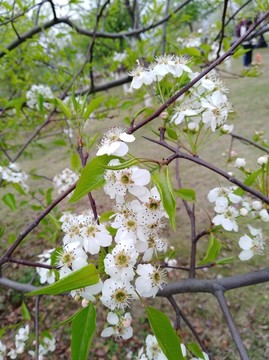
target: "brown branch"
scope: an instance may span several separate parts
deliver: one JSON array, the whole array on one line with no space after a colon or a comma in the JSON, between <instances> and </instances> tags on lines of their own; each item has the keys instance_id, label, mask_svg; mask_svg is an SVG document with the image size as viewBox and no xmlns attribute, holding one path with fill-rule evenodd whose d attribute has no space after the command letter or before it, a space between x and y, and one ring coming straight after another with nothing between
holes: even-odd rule
<instances>
[{"instance_id":1,"label":"brown branch","mask_svg":"<svg viewBox=\"0 0 269 360\"><path fill-rule=\"evenodd\" d=\"M77 184L73 184L72 186L56 199L35 219L32 223L28 225L26 229L19 234L17 238L14 242L4 254L0 259L0 265L4 264L4 263L8 262L11 256L26 236L35 228L36 228L42 219L51 212L52 209L65 198L70 193L75 189L76 185Z\"/></svg>"},{"instance_id":2,"label":"brown branch","mask_svg":"<svg viewBox=\"0 0 269 360\"><path fill-rule=\"evenodd\" d=\"M13 41L7 46L6 46L5 50L0 52L0 58L6 55L7 52L12 50L16 48L22 44L22 43L43 31L61 23L69 26L79 34L91 37L94 35L94 31L89 31L78 26L72 21L68 18L55 18L41 25L34 26L34 27L20 36L20 38ZM148 26L142 28L129 31L125 32L116 33L96 32L96 37L100 38L115 39L119 39L123 38L136 36L140 34L144 33L161 25L166 22L170 19L172 15L171 14L158 21ZM176 13L186 5L193 0L186 0L181 4L176 7L173 11L173 13Z\"/></svg>"},{"instance_id":3,"label":"brown branch","mask_svg":"<svg viewBox=\"0 0 269 360\"><path fill-rule=\"evenodd\" d=\"M232 133L230 133L230 135L232 138L233 139L237 139L241 141L243 143L247 144L247 145L249 144L267 153L268 155L269 153L269 149L264 147L249 139L239 135Z\"/></svg>"},{"instance_id":4,"label":"brown branch","mask_svg":"<svg viewBox=\"0 0 269 360\"><path fill-rule=\"evenodd\" d=\"M226 320L228 326L241 359L242 360L247 360L249 359L244 345L239 333L234 322L231 314L223 291L219 290L217 291L216 291L215 295L218 301L220 307Z\"/></svg>"},{"instance_id":5,"label":"brown branch","mask_svg":"<svg viewBox=\"0 0 269 360\"><path fill-rule=\"evenodd\" d=\"M217 53L216 58L219 58L222 45L224 37L225 29L225 21L227 10L227 8L229 0L224 0L224 3L222 15L222 22L221 26L220 35L219 45Z\"/></svg>"}]
</instances>

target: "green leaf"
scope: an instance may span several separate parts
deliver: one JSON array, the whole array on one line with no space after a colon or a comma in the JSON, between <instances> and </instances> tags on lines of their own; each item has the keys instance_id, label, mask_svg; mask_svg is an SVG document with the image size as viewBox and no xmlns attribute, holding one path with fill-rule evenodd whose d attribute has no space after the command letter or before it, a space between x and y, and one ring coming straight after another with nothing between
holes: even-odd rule
<instances>
[{"instance_id":1,"label":"green leaf","mask_svg":"<svg viewBox=\"0 0 269 360\"><path fill-rule=\"evenodd\" d=\"M156 186L160 194L163 206L169 217L170 223L174 230L176 227L175 217L176 213L176 204L174 190L172 185L168 166L163 166L160 171L155 173L152 175L152 179Z\"/></svg>"},{"instance_id":2,"label":"green leaf","mask_svg":"<svg viewBox=\"0 0 269 360\"><path fill-rule=\"evenodd\" d=\"M0 228L0 240L4 234L5 230L5 228L6 227L2 226Z\"/></svg>"},{"instance_id":3,"label":"green leaf","mask_svg":"<svg viewBox=\"0 0 269 360\"><path fill-rule=\"evenodd\" d=\"M101 96L97 98L91 100L89 105L87 107L83 115L85 121L89 118L90 114L100 106L100 104L102 104L104 100L104 96Z\"/></svg>"},{"instance_id":4,"label":"green leaf","mask_svg":"<svg viewBox=\"0 0 269 360\"><path fill-rule=\"evenodd\" d=\"M26 294L27 296L48 294L46 295L56 295L64 292L68 292L76 289L83 288L86 286L95 284L99 281L99 277L96 269L93 264L90 264L78 270L63 278L55 283L37 290Z\"/></svg>"},{"instance_id":5,"label":"green leaf","mask_svg":"<svg viewBox=\"0 0 269 360\"><path fill-rule=\"evenodd\" d=\"M109 165L104 166L105 169L114 170L121 170L135 165L139 163L140 161L137 159L134 158L123 162L118 165L109 166Z\"/></svg>"},{"instance_id":6,"label":"green leaf","mask_svg":"<svg viewBox=\"0 0 269 360\"><path fill-rule=\"evenodd\" d=\"M109 211L101 215L99 219L99 222L102 223L106 222L111 220L111 216L115 214L116 213L112 210Z\"/></svg>"},{"instance_id":7,"label":"green leaf","mask_svg":"<svg viewBox=\"0 0 269 360\"><path fill-rule=\"evenodd\" d=\"M56 100L60 108L64 114L68 119L72 119L72 111L61 99L57 98Z\"/></svg>"},{"instance_id":8,"label":"green leaf","mask_svg":"<svg viewBox=\"0 0 269 360\"><path fill-rule=\"evenodd\" d=\"M24 320L29 321L31 320L31 315L29 310L26 305L24 301L23 300L21 307L21 312L24 319Z\"/></svg>"},{"instance_id":9,"label":"green leaf","mask_svg":"<svg viewBox=\"0 0 269 360\"><path fill-rule=\"evenodd\" d=\"M109 162L111 160L115 158L114 156L103 155L93 158L83 169L81 175L77 183L77 185L69 201L70 203L75 202L91 191L100 187L105 183L104 177L105 167Z\"/></svg>"},{"instance_id":10,"label":"green leaf","mask_svg":"<svg viewBox=\"0 0 269 360\"><path fill-rule=\"evenodd\" d=\"M87 360L91 342L95 331L96 325L96 314L94 306L91 303L89 306L78 312L72 322L72 337L71 344L72 360Z\"/></svg>"},{"instance_id":11,"label":"green leaf","mask_svg":"<svg viewBox=\"0 0 269 360\"><path fill-rule=\"evenodd\" d=\"M68 319L64 320L59 323L54 325L51 328L50 326L50 330L52 330L56 329L73 321L73 319L77 316L78 312L76 313L75 313L70 317ZM81 311L84 309L80 310Z\"/></svg>"},{"instance_id":12,"label":"green leaf","mask_svg":"<svg viewBox=\"0 0 269 360\"><path fill-rule=\"evenodd\" d=\"M187 344L186 345L187 349L194 355L201 359L204 359L203 353L198 344L194 343L189 343Z\"/></svg>"},{"instance_id":13,"label":"green leaf","mask_svg":"<svg viewBox=\"0 0 269 360\"><path fill-rule=\"evenodd\" d=\"M204 265L215 261L218 256L220 251L222 247L221 243L217 238L216 239L212 233L210 235L207 251L206 254L204 258L199 264L200 265Z\"/></svg>"},{"instance_id":14,"label":"green leaf","mask_svg":"<svg viewBox=\"0 0 269 360\"><path fill-rule=\"evenodd\" d=\"M201 53L200 52L197 48L191 47L189 48L184 48L182 51L184 54L196 57L201 57Z\"/></svg>"},{"instance_id":15,"label":"green leaf","mask_svg":"<svg viewBox=\"0 0 269 360\"><path fill-rule=\"evenodd\" d=\"M75 171L80 171L81 167L81 163L79 155L77 152L78 151L74 151L71 156L70 161L72 170Z\"/></svg>"},{"instance_id":16,"label":"green leaf","mask_svg":"<svg viewBox=\"0 0 269 360\"><path fill-rule=\"evenodd\" d=\"M54 141L53 140L53 144L59 146L66 146L67 144L67 142L63 139L58 139Z\"/></svg>"},{"instance_id":17,"label":"green leaf","mask_svg":"<svg viewBox=\"0 0 269 360\"><path fill-rule=\"evenodd\" d=\"M26 196L27 194L24 190L20 184L16 183L12 183L12 185L11 183L12 187L22 195Z\"/></svg>"},{"instance_id":18,"label":"green leaf","mask_svg":"<svg viewBox=\"0 0 269 360\"><path fill-rule=\"evenodd\" d=\"M186 188L180 188L182 189L175 190L176 195L180 197L182 199L187 201L194 202L196 201L196 194L194 190Z\"/></svg>"},{"instance_id":19,"label":"green leaf","mask_svg":"<svg viewBox=\"0 0 269 360\"><path fill-rule=\"evenodd\" d=\"M16 209L16 200L13 194L11 193L7 193L9 194L5 194L2 198L3 202L13 211L17 210Z\"/></svg>"},{"instance_id":20,"label":"green leaf","mask_svg":"<svg viewBox=\"0 0 269 360\"><path fill-rule=\"evenodd\" d=\"M172 326L168 317L162 312L151 307L147 307L146 311L149 322L152 330L158 342L158 343L166 357L170 360L184 360L181 349L181 344L180 339L175 332L174 328Z\"/></svg>"},{"instance_id":21,"label":"green leaf","mask_svg":"<svg viewBox=\"0 0 269 360\"><path fill-rule=\"evenodd\" d=\"M233 261L235 257L233 256L231 257L229 257L217 260L215 263L219 265L223 265L230 264L232 261L233 263Z\"/></svg>"},{"instance_id":22,"label":"green leaf","mask_svg":"<svg viewBox=\"0 0 269 360\"><path fill-rule=\"evenodd\" d=\"M256 179L263 171L263 169L260 169L252 173L248 176L244 182L245 185L250 186L253 184ZM243 196L245 192L246 191L241 188L239 188L234 191L234 194L241 196Z\"/></svg>"},{"instance_id":23,"label":"green leaf","mask_svg":"<svg viewBox=\"0 0 269 360\"><path fill-rule=\"evenodd\" d=\"M173 140L178 140L178 136L177 132L169 127L167 127L166 130L166 132L170 139L171 138Z\"/></svg>"}]
</instances>

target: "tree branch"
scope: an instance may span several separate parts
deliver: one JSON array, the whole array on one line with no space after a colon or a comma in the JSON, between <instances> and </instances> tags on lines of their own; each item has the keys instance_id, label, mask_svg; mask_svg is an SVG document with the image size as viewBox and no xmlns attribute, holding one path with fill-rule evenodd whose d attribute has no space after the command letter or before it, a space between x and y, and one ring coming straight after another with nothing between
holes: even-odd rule
<instances>
[{"instance_id":1,"label":"tree branch","mask_svg":"<svg viewBox=\"0 0 269 360\"><path fill-rule=\"evenodd\" d=\"M225 25L225 21L227 10L227 8L229 0L224 0L224 3L222 15L222 23L220 32L220 36L219 45L217 53L216 58L219 58L222 45L223 39L224 39Z\"/></svg>"},{"instance_id":2,"label":"tree branch","mask_svg":"<svg viewBox=\"0 0 269 360\"><path fill-rule=\"evenodd\" d=\"M50 213L53 208L65 198L70 193L75 189L76 185L77 184L74 184L68 188L64 193L53 201L36 219L30 224L28 226L24 231L19 234L17 238L7 251L4 254L0 259L0 265L4 264L4 263L8 262L11 256L22 241L33 229L37 227L40 222L46 215Z\"/></svg>"},{"instance_id":3,"label":"tree branch","mask_svg":"<svg viewBox=\"0 0 269 360\"><path fill-rule=\"evenodd\" d=\"M236 345L238 352L240 356L241 360L249 360L246 350L239 333L234 322L232 317L225 297L223 291L219 290L215 292L215 295L225 318L231 334Z\"/></svg>"},{"instance_id":4,"label":"tree branch","mask_svg":"<svg viewBox=\"0 0 269 360\"><path fill-rule=\"evenodd\" d=\"M31 38L35 35L58 24L65 24L69 26L78 33L86 36L91 37L94 35L94 31L89 31L78 26L72 21L68 18L64 17L65 18L55 18L47 22L42 25L35 26L30 30L21 35L20 34L20 38L13 41L6 47L4 51L0 52L0 58L6 55L7 52L12 50L16 48L22 44L22 43ZM120 33L116 33L96 32L95 36L99 38L116 39L131 37L144 33L159 26L166 22L173 16L169 14L162 19L148 26L142 28ZM192 0L186 0L181 4L176 7L173 11L174 15L175 14Z\"/></svg>"}]
</instances>

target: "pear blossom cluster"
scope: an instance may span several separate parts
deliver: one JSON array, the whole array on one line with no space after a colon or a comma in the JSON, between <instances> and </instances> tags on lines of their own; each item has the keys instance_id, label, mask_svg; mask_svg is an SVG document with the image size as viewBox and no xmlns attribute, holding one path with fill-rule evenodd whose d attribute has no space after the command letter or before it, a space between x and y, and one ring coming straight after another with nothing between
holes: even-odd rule
<instances>
[{"instance_id":1,"label":"pear blossom cluster","mask_svg":"<svg viewBox=\"0 0 269 360\"><path fill-rule=\"evenodd\" d=\"M15 347L10 349L8 352L7 347L0 339L0 360L4 360L8 358L11 359L21 359L22 354L25 353L26 348L27 344L26 344L29 340L29 333L30 331L28 323L25 327L21 327L18 331L15 336ZM56 345L56 341L54 337L50 335L45 336L40 339L39 348L38 360L43 360L44 356L51 352L55 351ZM29 350L28 353L32 358L36 358L36 351L32 350ZM32 344L35 345L35 340Z\"/></svg>"},{"instance_id":2,"label":"pear blossom cluster","mask_svg":"<svg viewBox=\"0 0 269 360\"><path fill-rule=\"evenodd\" d=\"M26 92L27 106L32 109L36 108L38 111L40 108L40 104L41 100L43 102L43 106L46 110L50 110L53 108L53 104L44 100L54 99L54 96L51 90L48 86L42 85L32 85L30 89Z\"/></svg>"},{"instance_id":3,"label":"pear blossom cluster","mask_svg":"<svg viewBox=\"0 0 269 360\"><path fill-rule=\"evenodd\" d=\"M229 133L233 130L233 126L226 124L229 114L232 110L232 106L228 99L226 94L228 90L217 76L215 71L212 71L199 81L186 93L177 99L173 112L170 116L170 122L177 125L184 124L187 130L194 133L199 131L200 127L210 128L214 133L218 128L224 133ZM146 68L139 64L130 74L133 78L130 86L134 89L140 89L143 85L150 86L155 82L159 82L169 75L176 79L187 78L190 82L200 74L192 71L188 64L190 61L184 57L169 55L164 55L155 58L155 63Z\"/></svg>"},{"instance_id":4,"label":"pear blossom cluster","mask_svg":"<svg viewBox=\"0 0 269 360\"><path fill-rule=\"evenodd\" d=\"M148 188L151 179L150 172L146 169L142 169L136 166L118 170L107 169L104 175L105 180L104 191L115 203L112 215L107 223L99 223L90 212L77 215L70 213L64 213L60 219L64 235L62 249L57 255L57 264L60 268L59 271L60 279L87 265L104 249L106 254L103 261L104 267L104 274L100 276L99 283L84 288L72 291L71 296L76 300L82 302L82 306L87 306L88 302L99 301L109 310L107 317L108 324L101 333L103 337L113 336L129 339L133 333L131 324L132 320L130 313L126 312L126 308L130 307L132 301L141 297L154 297L157 293L167 283L167 272L164 267L166 263L161 263L158 259L159 254L167 252L167 244L161 235L165 224L164 220L168 217L163 207L160 195L156 187ZM46 281L54 281L54 272L48 269L40 268L38 272L42 283ZM50 250L40 255L40 262L48 264L53 250ZM117 167L120 163L118 159L113 159L107 165ZM168 264L174 264L170 259L166 258ZM111 234L110 228L114 229Z\"/></svg>"},{"instance_id":5,"label":"pear blossom cluster","mask_svg":"<svg viewBox=\"0 0 269 360\"><path fill-rule=\"evenodd\" d=\"M62 172L54 176L53 180L54 186L58 193L58 194L62 194L63 193L72 185L78 180L79 176L74 172L68 168L65 168Z\"/></svg>"},{"instance_id":6,"label":"pear blossom cluster","mask_svg":"<svg viewBox=\"0 0 269 360\"><path fill-rule=\"evenodd\" d=\"M208 192L208 200L215 205L214 209L217 214L213 217L212 222L215 226L221 226L224 230L238 232L239 230L238 222L243 218L250 215L250 221L257 219L263 222L269 222L269 213L267 209L263 207L262 201L254 200L247 196L242 197L236 194L236 187L216 187ZM264 236L261 228L255 228L249 225L247 225L249 231L249 235L245 234L239 240L239 246L242 250L239 256L240 260L245 261L249 260L255 255L259 255L263 254L264 246Z\"/></svg>"},{"instance_id":7,"label":"pear blossom cluster","mask_svg":"<svg viewBox=\"0 0 269 360\"><path fill-rule=\"evenodd\" d=\"M26 191L28 191L28 186L26 182L28 179L28 175L20 169L19 165L15 163L9 163L8 166L0 166L0 180L8 182L6 183L11 183L18 184Z\"/></svg>"}]
</instances>

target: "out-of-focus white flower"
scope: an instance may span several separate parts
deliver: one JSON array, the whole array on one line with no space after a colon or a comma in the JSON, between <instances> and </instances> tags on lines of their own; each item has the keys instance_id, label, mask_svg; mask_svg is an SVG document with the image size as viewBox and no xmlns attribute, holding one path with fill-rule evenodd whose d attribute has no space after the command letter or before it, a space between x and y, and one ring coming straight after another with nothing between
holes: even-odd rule
<instances>
[{"instance_id":1,"label":"out-of-focus white flower","mask_svg":"<svg viewBox=\"0 0 269 360\"><path fill-rule=\"evenodd\" d=\"M267 222L269 222L269 214L267 209L262 209L261 211L260 209L259 215L262 221Z\"/></svg>"},{"instance_id":2,"label":"out-of-focus white flower","mask_svg":"<svg viewBox=\"0 0 269 360\"><path fill-rule=\"evenodd\" d=\"M55 187L59 195L63 193L72 185L79 179L79 176L74 172L68 168L65 168L62 172L54 176L53 181Z\"/></svg>"},{"instance_id":3,"label":"out-of-focus white flower","mask_svg":"<svg viewBox=\"0 0 269 360\"><path fill-rule=\"evenodd\" d=\"M101 336L104 337L109 337L113 335L114 335L123 339L126 340L132 337L133 333L133 330L131 326L132 318L130 313L125 313L124 316L120 316L120 318L116 313L110 312L109 312L107 316L107 321L111 326L107 327L102 331Z\"/></svg>"},{"instance_id":4,"label":"out-of-focus white flower","mask_svg":"<svg viewBox=\"0 0 269 360\"><path fill-rule=\"evenodd\" d=\"M54 105L50 103L45 101L45 100L54 98L54 96L51 90L48 86L42 85L32 85L29 91L26 92L27 104L28 107L32 109L34 108L39 109L40 107L40 101L44 102L43 103L43 107L48 110L52 109Z\"/></svg>"},{"instance_id":5,"label":"out-of-focus white flower","mask_svg":"<svg viewBox=\"0 0 269 360\"><path fill-rule=\"evenodd\" d=\"M246 235L246 234L239 239L239 245L242 250L240 254L239 255L240 260L242 261L246 261L250 259L256 254L263 254L264 246L264 241L262 231L262 229L258 229L254 228L249 225L248 226L251 236Z\"/></svg>"},{"instance_id":6,"label":"out-of-focus white flower","mask_svg":"<svg viewBox=\"0 0 269 360\"><path fill-rule=\"evenodd\" d=\"M262 202L257 200L255 201L253 201L252 204L251 203L253 209L257 211L262 209Z\"/></svg>"},{"instance_id":7,"label":"out-of-focus white flower","mask_svg":"<svg viewBox=\"0 0 269 360\"><path fill-rule=\"evenodd\" d=\"M36 271L40 277L40 283L43 284L47 282L49 284L51 284L55 282L55 274L53 269L49 269L40 267L38 267L37 266ZM55 249L49 249L42 253L43 254L38 255L41 264L51 265L51 255Z\"/></svg>"},{"instance_id":8,"label":"out-of-focus white flower","mask_svg":"<svg viewBox=\"0 0 269 360\"><path fill-rule=\"evenodd\" d=\"M0 360L4 360L6 355L6 346L0 339Z\"/></svg>"},{"instance_id":9,"label":"out-of-focus white flower","mask_svg":"<svg viewBox=\"0 0 269 360\"><path fill-rule=\"evenodd\" d=\"M246 164L246 162L245 158L238 158L235 160L234 167L239 168L245 168Z\"/></svg>"},{"instance_id":10,"label":"out-of-focus white flower","mask_svg":"<svg viewBox=\"0 0 269 360\"><path fill-rule=\"evenodd\" d=\"M221 128L221 132L225 134L228 134L232 132L234 127L233 125L224 124Z\"/></svg>"},{"instance_id":11,"label":"out-of-focus white flower","mask_svg":"<svg viewBox=\"0 0 269 360\"><path fill-rule=\"evenodd\" d=\"M4 180L7 182L20 184L25 191L29 190L28 189L28 185L24 182L28 179L28 175L24 172L22 172L18 164L14 163L10 163L8 166L4 167L5 166L0 166L0 179Z\"/></svg>"},{"instance_id":12,"label":"out-of-focus white flower","mask_svg":"<svg viewBox=\"0 0 269 360\"><path fill-rule=\"evenodd\" d=\"M135 137L132 135L127 134L122 128L118 127L114 127L106 131L99 145L99 148L96 154L98 156L104 155L105 154L110 155L123 156L127 154L129 150L128 146L125 142L131 142L135 141Z\"/></svg>"},{"instance_id":13,"label":"out-of-focus white flower","mask_svg":"<svg viewBox=\"0 0 269 360\"><path fill-rule=\"evenodd\" d=\"M269 157L268 155L264 155L262 156L257 159L257 163L262 166L267 164Z\"/></svg>"}]
</instances>

